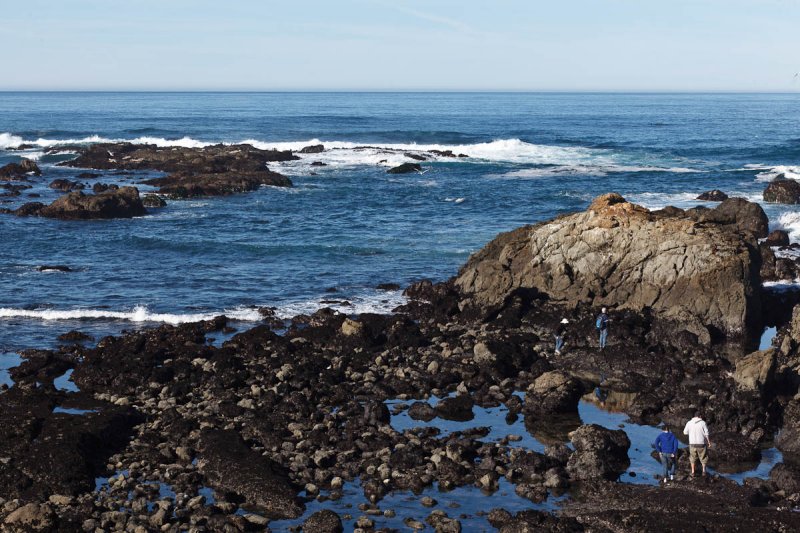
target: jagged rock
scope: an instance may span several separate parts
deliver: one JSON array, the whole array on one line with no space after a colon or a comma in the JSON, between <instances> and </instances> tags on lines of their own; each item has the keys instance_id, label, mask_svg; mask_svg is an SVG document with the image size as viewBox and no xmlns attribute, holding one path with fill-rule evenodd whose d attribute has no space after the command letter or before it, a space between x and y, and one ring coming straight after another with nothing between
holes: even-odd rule
<instances>
[{"instance_id":1,"label":"jagged rock","mask_svg":"<svg viewBox=\"0 0 800 533\"><path fill-rule=\"evenodd\" d=\"M314 513L303 522L302 529L303 533L341 533L343 530L343 525L339 515L330 510L322 510Z\"/></svg>"},{"instance_id":2,"label":"jagged rock","mask_svg":"<svg viewBox=\"0 0 800 533\"><path fill-rule=\"evenodd\" d=\"M148 194L143 197L142 202L145 207L150 208L159 208L166 207L167 203L164 199L157 195L152 194Z\"/></svg>"},{"instance_id":3,"label":"jagged rock","mask_svg":"<svg viewBox=\"0 0 800 533\"><path fill-rule=\"evenodd\" d=\"M422 172L422 166L416 163L404 163L396 167L391 168L386 172L389 174L402 174L416 172Z\"/></svg>"},{"instance_id":4,"label":"jagged rock","mask_svg":"<svg viewBox=\"0 0 800 533\"><path fill-rule=\"evenodd\" d=\"M487 343L479 342L475 344L473 351L473 360L478 364L485 364L489 365L494 364L497 360L497 356L492 351Z\"/></svg>"},{"instance_id":5,"label":"jagged rock","mask_svg":"<svg viewBox=\"0 0 800 533\"><path fill-rule=\"evenodd\" d=\"M562 216L550 221L523 227L500 235L469 259L454 282L474 306L497 306L518 289L535 289L555 300L575 304L582 302L595 306L610 305L623 309L640 310L651 307L659 316L683 322L695 320L729 334L741 334L760 317L760 289L758 245L750 230L766 234L766 218L760 207L740 199L729 199L713 210L705 210L703 222L695 221L681 211L674 215L650 212L613 193L598 197L585 212Z\"/></svg>"},{"instance_id":6,"label":"jagged rock","mask_svg":"<svg viewBox=\"0 0 800 533\"><path fill-rule=\"evenodd\" d=\"M613 480L617 478L627 469L630 464L627 452L630 446L630 441L623 430L610 430L594 424L582 426L568 435L576 450L570 457L567 464L567 470L572 478L580 480L595 479L604 479Z\"/></svg>"},{"instance_id":7,"label":"jagged rock","mask_svg":"<svg viewBox=\"0 0 800 533\"><path fill-rule=\"evenodd\" d=\"M783 416L783 426L775 440L776 447L785 453L800 454L800 401L795 400L791 400L784 409Z\"/></svg>"},{"instance_id":8,"label":"jagged rock","mask_svg":"<svg viewBox=\"0 0 800 533\"><path fill-rule=\"evenodd\" d=\"M800 183L794 180L788 179L775 179L769 183L763 192L763 197L764 201L772 203L791 204L796 204L800 203Z\"/></svg>"},{"instance_id":9,"label":"jagged rock","mask_svg":"<svg viewBox=\"0 0 800 533\"><path fill-rule=\"evenodd\" d=\"M323 152L325 149L323 144L319 144L317 145L313 145L302 148L299 153L306 154L315 154Z\"/></svg>"},{"instance_id":10,"label":"jagged rock","mask_svg":"<svg viewBox=\"0 0 800 533\"><path fill-rule=\"evenodd\" d=\"M715 189L713 190L707 191L700 194L696 199L703 201L709 201L720 202L725 200L729 198L727 194L720 190Z\"/></svg>"},{"instance_id":11,"label":"jagged rock","mask_svg":"<svg viewBox=\"0 0 800 533\"><path fill-rule=\"evenodd\" d=\"M296 160L300 159L289 151L261 150L247 144L235 145L215 145L201 148L163 147L125 143L101 143L76 148L79 157L61 164L67 166L100 169L135 170L151 169L171 173L165 177L148 180L143 183L160 187L159 193L177 198L224 195L254 190L263 185L292 187L291 179L266 169L267 162Z\"/></svg>"},{"instance_id":12,"label":"jagged rock","mask_svg":"<svg viewBox=\"0 0 800 533\"><path fill-rule=\"evenodd\" d=\"M774 349L766 349L768 350L759 351L752 353L736 361L736 368L733 377L739 387L745 390L758 390L770 385L773 377L776 359Z\"/></svg>"},{"instance_id":13,"label":"jagged rock","mask_svg":"<svg viewBox=\"0 0 800 533\"><path fill-rule=\"evenodd\" d=\"M790 243L789 235L786 231L778 229L770 232L766 239L765 243L769 246L788 246Z\"/></svg>"},{"instance_id":14,"label":"jagged rock","mask_svg":"<svg viewBox=\"0 0 800 533\"><path fill-rule=\"evenodd\" d=\"M31 160L27 159L23 159L20 163L9 163L0 168L0 178L9 178L7 179L21 178L30 173L37 176L41 175L41 171L37 164Z\"/></svg>"},{"instance_id":15,"label":"jagged rock","mask_svg":"<svg viewBox=\"0 0 800 533\"><path fill-rule=\"evenodd\" d=\"M527 412L543 415L557 413L572 413L577 412L578 404L583 392L581 385L577 380L560 371L551 371L541 375L527 388L525 399L525 408Z\"/></svg>"},{"instance_id":16,"label":"jagged rock","mask_svg":"<svg viewBox=\"0 0 800 533\"><path fill-rule=\"evenodd\" d=\"M80 342L89 341L93 340L93 337L87 334L77 330L73 330L58 336L58 340L64 341L75 342Z\"/></svg>"},{"instance_id":17,"label":"jagged rock","mask_svg":"<svg viewBox=\"0 0 800 533\"><path fill-rule=\"evenodd\" d=\"M240 495L249 503L263 510L265 515L272 519L283 519L296 518L302 515L304 507L297 499L297 492L290 484L278 465L269 459L249 449L237 432L226 430L207 430L201 435L199 469L209 480L214 487Z\"/></svg>"},{"instance_id":18,"label":"jagged rock","mask_svg":"<svg viewBox=\"0 0 800 533\"><path fill-rule=\"evenodd\" d=\"M129 218L146 214L146 211L139 196L138 190L133 187L123 187L117 190L111 190L95 195L86 195L81 192L75 192L69 193L59 198L49 205L40 209L37 214L44 217L63 219L96 219Z\"/></svg>"},{"instance_id":19,"label":"jagged rock","mask_svg":"<svg viewBox=\"0 0 800 533\"><path fill-rule=\"evenodd\" d=\"M770 472L769 477L771 481L775 483L778 489L784 491L787 496L794 494L800 493L800 470L796 466L785 463L778 463Z\"/></svg>"}]
</instances>

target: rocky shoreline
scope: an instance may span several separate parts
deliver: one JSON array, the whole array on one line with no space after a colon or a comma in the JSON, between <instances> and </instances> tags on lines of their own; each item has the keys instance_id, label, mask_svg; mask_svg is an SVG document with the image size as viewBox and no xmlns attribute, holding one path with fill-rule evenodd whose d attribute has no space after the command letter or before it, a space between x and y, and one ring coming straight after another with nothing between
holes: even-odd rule
<instances>
[{"instance_id":1,"label":"rocky shoreline","mask_svg":"<svg viewBox=\"0 0 800 533\"><path fill-rule=\"evenodd\" d=\"M502 234L473 256L453 279L443 283L419 282L405 289L409 302L390 315L345 316L328 308L284 322L267 317L262 325L243 332L231 332L227 319L149 329L101 339L93 346L77 332L57 351L24 351L24 363L10 371L15 384L0 395L5 431L0 437L0 519L8 529L52 531L261 531L287 522L304 531L385 530L383 522L398 516L406 527L447 532L464 530L475 512L437 504L437 495L472 487L485 493L484 523L501 531L683 531L692 527L713 531L790 531L800 529L800 464L792 456L800 451L800 309L791 295L775 296L762 288L765 273L776 275L775 248L766 243L768 221L758 205L734 197L711 209L649 211L612 194L600 197L585 211ZM784 459L765 476L747 477L742 485L721 475L690 480L684 459L676 482L660 487L624 482L638 475L630 466L634 446L626 431L583 422L578 414L580 402L597 391L621 399L617 405L634 423L654 426L664 421L679 429L696 409L702 409L713 433L712 467L717 471L740 471L776 446ZM478 410L502 408L509 423L520 420L540 451L518 446L519 434L488 441L489 430L470 423ZM607 350L598 350L593 322L599 305L611 306L612 332ZM551 332L564 316L572 323L564 354L554 357ZM529 509L504 509L504 499L490 497L506 487L531 504ZM398 492L420 502L414 514L383 504ZM346 512L317 508L350 498L358 487L357 506ZM759 351L758 339L765 325L778 328L771 346ZM463 429L447 432L425 421L463 421ZM403 412L420 425L398 430L392 418ZM235 334L223 343L212 342L214 336Z\"/></svg>"}]
</instances>

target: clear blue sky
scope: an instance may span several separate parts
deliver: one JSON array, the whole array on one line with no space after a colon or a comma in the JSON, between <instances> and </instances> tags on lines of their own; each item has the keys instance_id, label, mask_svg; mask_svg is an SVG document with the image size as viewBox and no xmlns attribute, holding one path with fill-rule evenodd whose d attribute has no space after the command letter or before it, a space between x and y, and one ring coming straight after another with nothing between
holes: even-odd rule
<instances>
[{"instance_id":1,"label":"clear blue sky","mask_svg":"<svg viewBox=\"0 0 800 533\"><path fill-rule=\"evenodd\" d=\"M0 73L0 89L56 90L60 89L363 90L671 90L800 91L800 35L800 0L441 0L212 0L0 0Z\"/></svg>"}]
</instances>

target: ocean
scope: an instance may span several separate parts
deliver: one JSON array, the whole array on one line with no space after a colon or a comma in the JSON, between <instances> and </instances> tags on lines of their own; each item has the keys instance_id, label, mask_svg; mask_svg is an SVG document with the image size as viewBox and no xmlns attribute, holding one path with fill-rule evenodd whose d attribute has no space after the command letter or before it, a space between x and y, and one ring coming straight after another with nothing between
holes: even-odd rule
<instances>
[{"instance_id":1,"label":"ocean","mask_svg":"<svg viewBox=\"0 0 800 533\"><path fill-rule=\"evenodd\" d=\"M54 166L70 156L45 154L43 149L60 144L121 139L169 147L245 142L261 148L297 149L321 142L327 151L269 167L292 178L292 189L268 187L236 196L175 201L138 219L103 221L63 221L0 215L0 369L17 363L16 350L57 346L56 336L76 328L97 337L164 323L178 323L227 314L240 329L259 321L258 307L274 307L283 318L329 306L347 313L387 312L404 301L400 290L378 290L379 283L405 285L419 279L444 280L454 275L467 258L500 232L586 207L593 197L612 190L649 208L698 205L697 194L715 188L759 202L765 183L779 174L800 179L800 94L368 93L24 93L0 92L0 166L24 157L35 159L44 171L20 197L0 198L0 207L14 208L40 193L39 201L50 202L61 194L47 187L54 178L74 178L84 170ZM451 150L469 156L422 162L423 172L393 176L385 170L409 159L400 154L387 156L379 148ZM794 240L800 239L800 207L764 205L773 227L787 229ZM92 182L134 184L144 191L140 175L106 172ZM41 265L67 265L72 272L38 271ZM9 150L23 144L32 145L23 151Z\"/></svg>"}]
</instances>

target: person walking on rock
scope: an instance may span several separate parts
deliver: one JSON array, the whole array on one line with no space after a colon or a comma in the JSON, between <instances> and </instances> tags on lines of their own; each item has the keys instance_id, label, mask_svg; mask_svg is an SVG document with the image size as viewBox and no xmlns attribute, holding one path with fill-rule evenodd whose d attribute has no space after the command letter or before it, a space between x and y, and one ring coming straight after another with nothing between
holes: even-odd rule
<instances>
[{"instance_id":1,"label":"person walking on rock","mask_svg":"<svg viewBox=\"0 0 800 533\"><path fill-rule=\"evenodd\" d=\"M596 328L599 332L599 345L601 350L605 349L608 332L608 328L609 318L607 314L607 310L604 306L601 310L601 314L597 316L596 323Z\"/></svg>"},{"instance_id":2,"label":"person walking on rock","mask_svg":"<svg viewBox=\"0 0 800 533\"><path fill-rule=\"evenodd\" d=\"M677 462L678 440L670 430L669 426L664 425L662 432L658 436L653 443L653 447L659 454L660 461L663 468L662 484L672 480L673 482L677 467Z\"/></svg>"},{"instance_id":3,"label":"person walking on rock","mask_svg":"<svg viewBox=\"0 0 800 533\"><path fill-rule=\"evenodd\" d=\"M567 326L569 323L568 319L564 318L560 322L555 334L555 355L560 355L562 349L564 345L564 340L567 329Z\"/></svg>"},{"instance_id":4,"label":"person walking on rock","mask_svg":"<svg viewBox=\"0 0 800 533\"><path fill-rule=\"evenodd\" d=\"M692 476L694 477L696 469L695 466L697 461L701 462L702 470L702 475L706 476L706 467L708 459L707 449L711 447L708 428L702 417L701 412L696 412L694 417L688 421L684 429L683 433L689 437L689 456Z\"/></svg>"}]
</instances>

